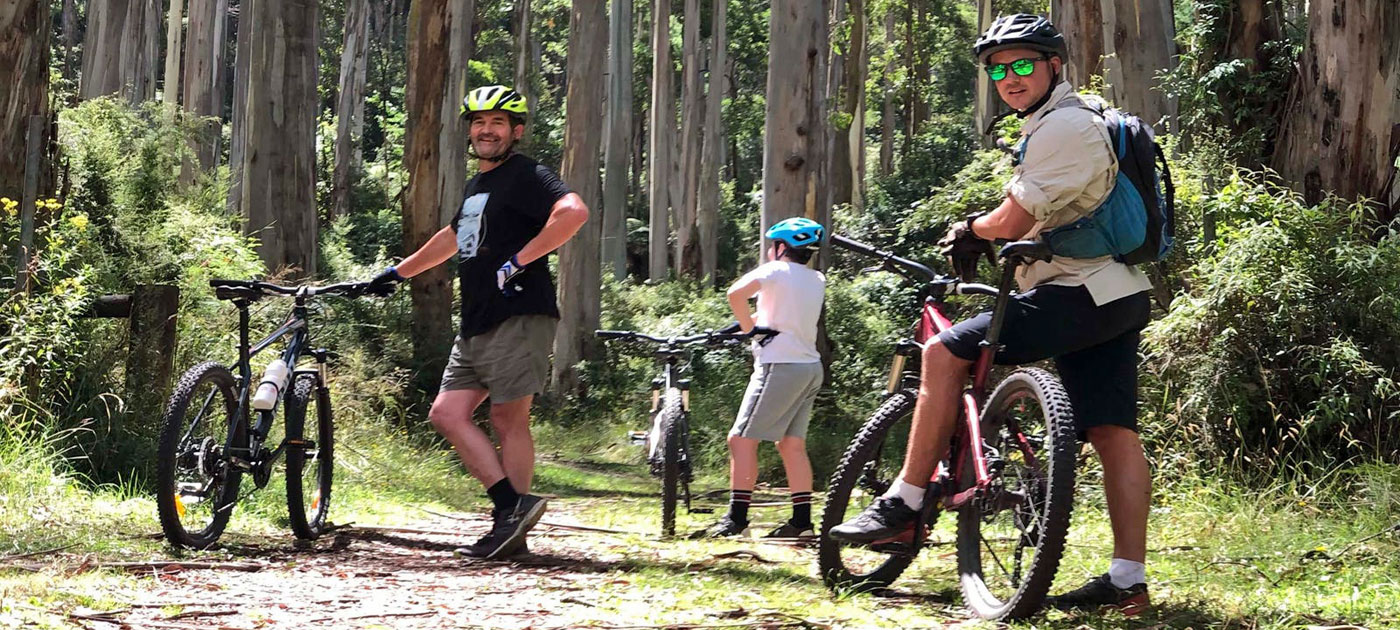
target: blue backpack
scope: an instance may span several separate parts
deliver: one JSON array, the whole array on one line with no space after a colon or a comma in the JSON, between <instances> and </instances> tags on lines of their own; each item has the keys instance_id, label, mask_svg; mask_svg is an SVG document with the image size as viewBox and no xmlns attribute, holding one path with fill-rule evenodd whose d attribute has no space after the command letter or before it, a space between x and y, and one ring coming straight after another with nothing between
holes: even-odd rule
<instances>
[{"instance_id":1,"label":"blue backpack","mask_svg":"<svg viewBox=\"0 0 1400 630\"><path fill-rule=\"evenodd\" d=\"M1103 120L1116 154L1119 166L1115 184L1107 199L1089 215L1069 224L1042 232L1041 237L1055 255L1073 258L1094 258L1112 255L1116 261L1131 265L1161 261L1166 258L1174 243L1174 188L1163 150L1155 140L1152 128L1136 116L1081 100L1082 106ZM1018 146L1017 161L1024 160L1028 136Z\"/></svg>"}]
</instances>

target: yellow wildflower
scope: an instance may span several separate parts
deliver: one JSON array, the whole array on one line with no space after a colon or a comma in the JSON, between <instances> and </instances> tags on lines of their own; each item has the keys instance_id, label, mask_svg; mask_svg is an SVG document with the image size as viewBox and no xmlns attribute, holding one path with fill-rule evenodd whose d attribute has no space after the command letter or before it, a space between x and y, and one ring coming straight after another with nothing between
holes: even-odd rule
<instances>
[{"instance_id":1,"label":"yellow wildflower","mask_svg":"<svg viewBox=\"0 0 1400 630\"><path fill-rule=\"evenodd\" d=\"M44 204L47 209L51 210L55 210L61 208L62 204L58 200L54 198L50 198Z\"/></svg>"},{"instance_id":2,"label":"yellow wildflower","mask_svg":"<svg viewBox=\"0 0 1400 630\"><path fill-rule=\"evenodd\" d=\"M69 218L70 223L76 228L81 231L86 229L89 223L88 217L84 214L77 214Z\"/></svg>"}]
</instances>

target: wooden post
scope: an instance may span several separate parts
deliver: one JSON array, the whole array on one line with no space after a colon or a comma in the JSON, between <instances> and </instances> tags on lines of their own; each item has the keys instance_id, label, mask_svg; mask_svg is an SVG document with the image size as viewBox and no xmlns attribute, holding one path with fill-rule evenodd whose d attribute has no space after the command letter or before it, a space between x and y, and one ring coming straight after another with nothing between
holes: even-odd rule
<instances>
[{"instance_id":1,"label":"wooden post","mask_svg":"<svg viewBox=\"0 0 1400 630\"><path fill-rule=\"evenodd\" d=\"M31 260L34 239L36 204L38 200L38 183L41 166L40 161L43 151L43 131L45 123L45 117L41 115L30 115L28 121L26 140L26 160L24 186L20 209L21 223L20 240L18 244L15 292L28 292L29 272L28 268Z\"/></svg>"},{"instance_id":2,"label":"wooden post","mask_svg":"<svg viewBox=\"0 0 1400 630\"><path fill-rule=\"evenodd\" d=\"M126 390L130 409L139 414L159 414L171 388L176 346L176 316L179 299L179 287L160 285L138 285L130 300L130 345L126 368Z\"/></svg>"}]
</instances>

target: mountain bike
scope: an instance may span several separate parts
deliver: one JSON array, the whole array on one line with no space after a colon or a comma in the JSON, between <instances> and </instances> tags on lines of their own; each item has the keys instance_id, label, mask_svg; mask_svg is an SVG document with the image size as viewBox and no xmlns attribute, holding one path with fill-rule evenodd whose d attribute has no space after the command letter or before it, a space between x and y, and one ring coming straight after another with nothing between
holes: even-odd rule
<instances>
[{"instance_id":1,"label":"mountain bike","mask_svg":"<svg viewBox=\"0 0 1400 630\"><path fill-rule=\"evenodd\" d=\"M1001 248L1002 271L999 288L938 275L924 265L835 234L833 244L879 261L866 271L890 271L922 287L921 318L913 325L912 338L897 342L883 403L868 419L848 447L829 484L819 543L819 567L824 580L835 589L871 590L888 586L908 567L927 542L929 531L941 511L957 512L956 550L961 586L967 604L978 616L990 619L1016 619L1034 614L1041 606L1053 580L1063 553L1073 500L1077 440L1069 398L1055 374L1038 368L1019 368L986 392L1007 305L1011 297L1016 267L1051 257L1047 247L1036 241L1013 242ZM853 517L890 487L899 474L919 388L919 358L924 345L953 324L944 313L947 296L976 295L996 297L991 324L960 401L959 419L946 456L928 483L924 507L912 528L890 539L864 544L842 542L829 535L829 529Z\"/></svg>"},{"instance_id":2,"label":"mountain bike","mask_svg":"<svg viewBox=\"0 0 1400 630\"><path fill-rule=\"evenodd\" d=\"M158 447L157 504L162 529L168 541L179 548L206 549L222 535L236 504L243 475L251 475L257 490L267 485L279 458L285 454L286 488L290 528L299 539L313 540L327 531L334 463L332 410L327 381L327 363L334 353L311 345L310 308L317 297L331 295L359 297L367 283L347 283L321 287L285 287L262 282L211 279L217 299L231 301L238 310L239 355L232 367L206 360L183 373L167 405ZM293 296L293 306L285 322L261 341L250 345L250 305L271 296ZM270 363L262 381L253 381L251 358L286 338L279 357ZM273 448L268 445L279 399L285 404L284 437ZM305 355L315 360L309 368L297 365ZM306 436L308 417L314 424Z\"/></svg>"},{"instance_id":3,"label":"mountain bike","mask_svg":"<svg viewBox=\"0 0 1400 630\"><path fill-rule=\"evenodd\" d=\"M756 327L748 333L737 332L737 325L723 330L705 332L690 336L656 337L633 331L597 330L598 338L644 343L654 345L653 355L661 365L661 372L650 382L651 406L649 413L652 428L640 439L646 448L651 474L660 478L662 487L662 535L674 536L677 501L683 500L688 513L692 512L690 486L693 476L689 442L690 420L690 380L680 377L688 368L694 347L733 345L755 337L761 345L779 333L770 329Z\"/></svg>"}]
</instances>

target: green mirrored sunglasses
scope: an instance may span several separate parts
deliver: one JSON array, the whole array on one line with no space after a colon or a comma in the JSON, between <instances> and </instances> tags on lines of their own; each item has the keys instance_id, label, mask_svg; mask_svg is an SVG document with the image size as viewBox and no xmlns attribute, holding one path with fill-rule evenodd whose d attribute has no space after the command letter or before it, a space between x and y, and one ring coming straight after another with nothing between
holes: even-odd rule
<instances>
[{"instance_id":1,"label":"green mirrored sunglasses","mask_svg":"<svg viewBox=\"0 0 1400 630\"><path fill-rule=\"evenodd\" d=\"M994 81L1000 81L1006 78L1008 68L1018 76L1028 76L1034 73L1035 66L1035 62L1045 60L1045 56L1019 59L1008 63L995 64L987 66L985 69L989 77Z\"/></svg>"}]
</instances>

